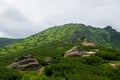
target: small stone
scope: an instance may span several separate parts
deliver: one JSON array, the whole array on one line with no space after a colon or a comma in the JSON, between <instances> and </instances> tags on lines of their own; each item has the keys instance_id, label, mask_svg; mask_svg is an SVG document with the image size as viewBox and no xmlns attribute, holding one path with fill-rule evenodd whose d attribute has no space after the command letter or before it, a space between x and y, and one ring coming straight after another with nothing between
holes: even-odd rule
<instances>
[{"instance_id":1,"label":"small stone","mask_svg":"<svg viewBox=\"0 0 120 80\"><path fill-rule=\"evenodd\" d=\"M45 62L51 63L52 62L52 58L50 57L46 57L45 60Z\"/></svg>"}]
</instances>

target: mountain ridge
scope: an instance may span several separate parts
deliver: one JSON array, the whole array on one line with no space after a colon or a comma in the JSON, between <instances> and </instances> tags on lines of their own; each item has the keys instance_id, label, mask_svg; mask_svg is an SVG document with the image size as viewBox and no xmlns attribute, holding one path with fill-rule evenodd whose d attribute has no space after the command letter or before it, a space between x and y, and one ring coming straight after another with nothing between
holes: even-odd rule
<instances>
[{"instance_id":1,"label":"mountain ridge","mask_svg":"<svg viewBox=\"0 0 120 80\"><path fill-rule=\"evenodd\" d=\"M112 48L107 48L109 47L113 47L107 44L114 44L116 47L115 43L108 43L112 41L110 40L117 41L118 41L119 44L119 33L112 29L103 29L95 28L83 25L84 24L65 24L67 25L53 27L31 36L19 42L12 44L8 46L3 49L1 49L0 53L0 80L29 80L77 80L119 80L120 78L120 55L120 51ZM33 59L31 59L33 56L39 63L37 70L31 71L18 71L20 70L15 68L17 67L24 67L26 63L26 65L33 63ZM75 46L79 46L80 50L79 48L78 52L82 52L78 54L84 53L83 55L76 57L65 57L66 51L72 51L73 55L76 52L74 47L77 47ZM95 45L90 46L82 45L83 40L87 42L92 43L96 42ZM46 57L47 59L48 57L53 60L49 62L51 63L45 61ZM21 65L16 66L16 61L20 61L19 60L21 61L17 63L24 64L20 66ZM9 69L9 65L13 64L12 63L14 64L12 69ZM32 55L29 59L24 55ZM34 67L29 66L29 68L34 69ZM99 46L103 43L104 46ZM91 54L91 52L93 53L95 54ZM117 36L118 38L115 37ZM87 55L90 54L92 55Z\"/></svg>"},{"instance_id":2,"label":"mountain ridge","mask_svg":"<svg viewBox=\"0 0 120 80\"><path fill-rule=\"evenodd\" d=\"M120 49L120 41L119 43L120 39L120 32L118 32L115 30L111 28L112 29L108 29L108 27L104 28L95 28L91 26L87 26L83 24L76 24L70 23L72 24L66 24L61 26L57 26L50 28L47 29L43 31L36 34L30 36L17 43L13 44L12 44L8 46L4 49L1 50L1 53L4 54L9 53L13 53L17 51L18 50L30 49L34 47L37 47L46 43L48 43L54 41L63 41L70 42L74 41L72 42L79 41L81 43L82 41L80 40L84 37L91 41L92 42L93 42L97 45L103 45L108 47L117 48L115 49ZM5 51L7 50L8 52Z\"/></svg>"}]
</instances>

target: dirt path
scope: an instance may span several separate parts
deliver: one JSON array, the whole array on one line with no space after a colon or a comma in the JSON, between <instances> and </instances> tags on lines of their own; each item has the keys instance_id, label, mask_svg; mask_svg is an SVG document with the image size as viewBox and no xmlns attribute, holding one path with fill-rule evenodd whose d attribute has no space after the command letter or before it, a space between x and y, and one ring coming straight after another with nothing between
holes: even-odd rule
<instances>
[{"instance_id":1,"label":"dirt path","mask_svg":"<svg viewBox=\"0 0 120 80\"><path fill-rule=\"evenodd\" d=\"M45 67L41 67L40 66L39 73L41 76L43 72L45 68Z\"/></svg>"}]
</instances>

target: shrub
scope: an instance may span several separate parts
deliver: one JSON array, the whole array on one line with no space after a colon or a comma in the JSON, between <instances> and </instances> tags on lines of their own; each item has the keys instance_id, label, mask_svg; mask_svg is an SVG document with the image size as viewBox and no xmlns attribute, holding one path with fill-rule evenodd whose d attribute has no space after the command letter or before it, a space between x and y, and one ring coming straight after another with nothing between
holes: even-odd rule
<instances>
[{"instance_id":1,"label":"shrub","mask_svg":"<svg viewBox=\"0 0 120 80\"><path fill-rule=\"evenodd\" d=\"M45 75L49 76L48 77L52 76L53 72L51 68L52 67L46 67L45 70Z\"/></svg>"}]
</instances>

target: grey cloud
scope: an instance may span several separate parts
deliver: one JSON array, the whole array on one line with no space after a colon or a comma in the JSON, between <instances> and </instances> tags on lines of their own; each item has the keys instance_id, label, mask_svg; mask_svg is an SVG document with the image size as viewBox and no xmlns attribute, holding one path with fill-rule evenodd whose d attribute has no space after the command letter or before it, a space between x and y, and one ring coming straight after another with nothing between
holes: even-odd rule
<instances>
[{"instance_id":1,"label":"grey cloud","mask_svg":"<svg viewBox=\"0 0 120 80\"><path fill-rule=\"evenodd\" d=\"M120 17L120 8L119 4L120 6L120 1L116 0L99 0L101 1L95 0L74 0L76 1L71 0L75 3L74 4L70 3L67 4L63 6L61 6L63 10L60 11L63 13L59 14L55 14L54 16L51 16L44 20L45 22L46 20L45 25L46 23L48 27L50 25L52 26L58 24L58 25L60 24L73 23L71 22L76 23L83 23L88 25L92 25L96 27L104 27L108 25L114 26L112 27L118 30L116 31L120 31L120 25L119 21ZM72 6L68 5L69 4L73 5ZM58 3L59 5L59 2Z\"/></svg>"},{"instance_id":2,"label":"grey cloud","mask_svg":"<svg viewBox=\"0 0 120 80\"><path fill-rule=\"evenodd\" d=\"M3 14L5 17L15 22L21 23L27 20L26 17L27 16L25 16L18 11L14 9L10 8L8 8Z\"/></svg>"},{"instance_id":3,"label":"grey cloud","mask_svg":"<svg viewBox=\"0 0 120 80\"><path fill-rule=\"evenodd\" d=\"M45 29L49 27L52 27L56 25L61 25L69 23L83 23L87 25L91 25L97 27L104 27L108 25L114 26L112 27L118 30L116 31L120 31L120 21L119 23L120 15L120 1L118 0L42 0L44 1L38 0L15 0L14 3L10 4L13 6L7 5L7 6L0 15L0 31L11 35L15 37L25 37L40 31ZM0 5L0 9L2 9L3 5L2 4L2 8ZM5 5L5 2L4 3Z\"/></svg>"},{"instance_id":4,"label":"grey cloud","mask_svg":"<svg viewBox=\"0 0 120 80\"><path fill-rule=\"evenodd\" d=\"M25 37L31 34L36 32L35 27L37 26L33 24L33 22L28 19L27 18L26 16L15 9L14 8L10 8L6 10L5 9L4 14L3 12L0 16L0 28L1 32L11 35L14 37L20 37L18 38L23 37Z\"/></svg>"}]
</instances>

